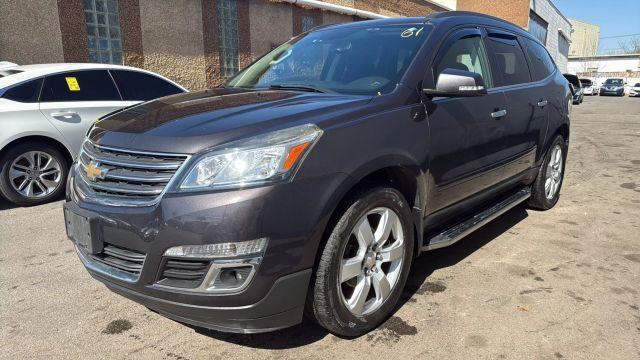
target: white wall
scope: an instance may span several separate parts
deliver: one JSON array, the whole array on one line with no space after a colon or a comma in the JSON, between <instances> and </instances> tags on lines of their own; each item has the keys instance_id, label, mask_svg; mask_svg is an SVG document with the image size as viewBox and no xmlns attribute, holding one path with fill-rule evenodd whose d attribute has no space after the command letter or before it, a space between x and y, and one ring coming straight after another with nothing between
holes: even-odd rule
<instances>
[{"instance_id":1,"label":"white wall","mask_svg":"<svg viewBox=\"0 0 640 360\"><path fill-rule=\"evenodd\" d=\"M640 82L640 57L633 59L600 59L596 58L593 60L569 60L568 67L568 72L572 74L584 73L592 69L597 69L597 72L586 77L592 80L599 86L608 78L614 77L619 78L624 78L627 84L626 89L628 93L628 88L633 85Z\"/></svg>"},{"instance_id":2,"label":"white wall","mask_svg":"<svg viewBox=\"0 0 640 360\"><path fill-rule=\"evenodd\" d=\"M592 68L597 68L597 72L601 73L610 72L620 72L633 71L635 72L640 71L640 57L636 59L606 59L588 60L570 60L568 64L568 72L574 74L581 72L585 72Z\"/></svg>"}]
</instances>

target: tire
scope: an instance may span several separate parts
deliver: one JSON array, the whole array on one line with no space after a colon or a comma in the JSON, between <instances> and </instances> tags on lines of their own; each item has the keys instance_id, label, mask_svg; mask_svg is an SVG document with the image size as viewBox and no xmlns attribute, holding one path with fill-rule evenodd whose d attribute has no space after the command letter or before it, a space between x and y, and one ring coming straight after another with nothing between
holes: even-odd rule
<instances>
[{"instance_id":1,"label":"tire","mask_svg":"<svg viewBox=\"0 0 640 360\"><path fill-rule=\"evenodd\" d=\"M15 204L23 206L30 206L42 204L58 198L64 193L69 167L67 160L60 151L48 144L37 142L31 142L18 145L9 149L0 160L0 193L8 200ZM24 175L16 177L17 171ZM30 163L38 168L30 167ZM29 195L29 187L31 187L31 195ZM26 185L21 188L24 180ZM33 179L29 180L32 175Z\"/></svg>"},{"instance_id":2,"label":"tire","mask_svg":"<svg viewBox=\"0 0 640 360\"><path fill-rule=\"evenodd\" d=\"M553 141L546 154L535 181L532 186L532 194L527 205L531 208L539 210L548 210L555 206L559 199L561 187L563 182L567 151L566 143L562 136L558 135ZM551 181L550 185L553 184L555 188L551 196L546 186L547 180ZM557 173L548 179L556 164L559 164L559 174ZM558 162L555 149L561 149L560 158Z\"/></svg>"},{"instance_id":3,"label":"tire","mask_svg":"<svg viewBox=\"0 0 640 360\"><path fill-rule=\"evenodd\" d=\"M330 232L321 254L311 289L312 293L310 298L312 314L319 324L336 335L348 337L358 337L377 327L391 315L399 299L407 279L413 255L414 241L410 207L400 192L392 188L384 187L376 187L360 194L347 203ZM369 228L372 232L381 234L385 231L375 231L381 223L376 221L377 215L379 219L387 216L391 236L386 239L382 236L373 235L374 243L379 239L382 246L361 254L362 249L359 236L367 231L356 230ZM367 280L370 284L362 302L355 301L364 297L358 295L360 289L366 289ZM341 265L351 258L354 271L349 271ZM391 291L383 291L386 287L384 277ZM402 238L403 248L399 248L399 238ZM383 260L396 259L387 263ZM348 279L340 282L339 277Z\"/></svg>"}]
</instances>

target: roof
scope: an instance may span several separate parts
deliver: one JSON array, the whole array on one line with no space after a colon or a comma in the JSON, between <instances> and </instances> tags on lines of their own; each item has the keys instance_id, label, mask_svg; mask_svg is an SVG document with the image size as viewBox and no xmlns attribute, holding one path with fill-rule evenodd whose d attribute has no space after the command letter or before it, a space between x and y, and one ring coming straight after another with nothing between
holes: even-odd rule
<instances>
[{"instance_id":1,"label":"roof","mask_svg":"<svg viewBox=\"0 0 640 360\"><path fill-rule=\"evenodd\" d=\"M9 68L12 70L21 70L23 72L0 78L0 89L12 85L16 84L46 75L68 71L103 69L124 69L138 71L163 77L147 70L120 65L93 63L51 63L49 64L41 64L23 65ZM182 88L182 86L170 80L165 78L167 80Z\"/></svg>"}]
</instances>

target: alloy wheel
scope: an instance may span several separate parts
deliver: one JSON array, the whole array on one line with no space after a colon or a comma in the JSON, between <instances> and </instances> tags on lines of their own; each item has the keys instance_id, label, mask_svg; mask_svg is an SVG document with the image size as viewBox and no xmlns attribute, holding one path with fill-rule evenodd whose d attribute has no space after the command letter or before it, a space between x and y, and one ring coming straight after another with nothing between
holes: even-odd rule
<instances>
[{"instance_id":1,"label":"alloy wheel","mask_svg":"<svg viewBox=\"0 0 640 360\"><path fill-rule=\"evenodd\" d=\"M14 190L23 196L30 199L35 199L44 197L54 192L60 185L62 178L62 169L59 161L50 154L40 151L28 151L15 158L9 169L9 181Z\"/></svg>"},{"instance_id":2,"label":"alloy wheel","mask_svg":"<svg viewBox=\"0 0 640 360\"><path fill-rule=\"evenodd\" d=\"M546 173L545 188L545 193L546 197L550 200L554 198L559 189L562 178L563 160L562 149L560 145L556 145L552 150L547 167Z\"/></svg>"},{"instance_id":3,"label":"alloy wheel","mask_svg":"<svg viewBox=\"0 0 640 360\"><path fill-rule=\"evenodd\" d=\"M370 211L357 222L342 252L340 269L338 279L338 288L344 304L354 315L362 316L370 314L379 309L390 296L398 282L401 275L405 249L405 244L402 226L399 216L391 209L384 207L379 207Z\"/></svg>"}]
</instances>

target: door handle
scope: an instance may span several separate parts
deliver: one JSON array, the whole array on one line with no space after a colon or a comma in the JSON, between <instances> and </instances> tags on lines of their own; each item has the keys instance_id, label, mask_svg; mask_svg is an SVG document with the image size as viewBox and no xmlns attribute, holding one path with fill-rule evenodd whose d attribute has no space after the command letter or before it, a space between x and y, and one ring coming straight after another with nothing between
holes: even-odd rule
<instances>
[{"instance_id":1,"label":"door handle","mask_svg":"<svg viewBox=\"0 0 640 360\"><path fill-rule=\"evenodd\" d=\"M539 107L543 107L547 105L548 103L548 101L546 100L542 100L538 102L537 105Z\"/></svg>"},{"instance_id":2,"label":"door handle","mask_svg":"<svg viewBox=\"0 0 640 360\"><path fill-rule=\"evenodd\" d=\"M505 109L501 109L503 110L498 110L491 113L491 117L494 118L499 118L503 117L507 114L507 110Z\"/></svg>"},{"instance_id":3,"label":"door handle","mask_svg":"<svg viewBox=\"0 0 640 360\"><path fill-rule=\"evenodd\" d=\"M78 116L78 113L73 111L60 111L58 112L52 112L50 115L54 118L59 118L70 119L74 117L74 116Z\"/></svg>"}]
</instances>

